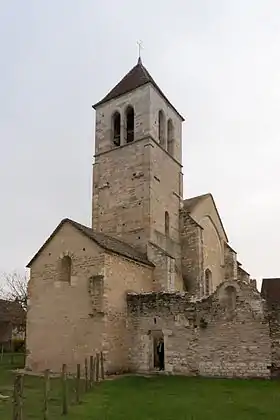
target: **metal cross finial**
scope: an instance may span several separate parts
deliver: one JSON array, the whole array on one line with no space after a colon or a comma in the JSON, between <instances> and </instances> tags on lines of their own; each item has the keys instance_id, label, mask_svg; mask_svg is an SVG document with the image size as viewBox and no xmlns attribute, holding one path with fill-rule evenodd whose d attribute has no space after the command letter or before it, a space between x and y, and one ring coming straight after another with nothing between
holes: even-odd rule
<instances>
[{"instance_id":1,"label":"metal cross finial","mask_svg":"<svg viewBox=\"0 0 280 420\"><path fill-rule=\"evenodd\" d=\"M141 63L141 49L143 49L143 45L141 44L143 44L141 40L139 40L138 42L137 40L138 50L138 63Z\"/></svg>"}]
</instances>

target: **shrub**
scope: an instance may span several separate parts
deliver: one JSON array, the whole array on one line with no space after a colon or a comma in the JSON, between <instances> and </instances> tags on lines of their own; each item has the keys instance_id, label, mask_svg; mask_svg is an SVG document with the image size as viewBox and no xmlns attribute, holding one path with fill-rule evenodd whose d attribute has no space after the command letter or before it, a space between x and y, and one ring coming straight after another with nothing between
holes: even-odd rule
<instances>
[{"instance_id":1,"label":"shrub","mask_svg":"<svg viewBox=\"0 0 280 420\"><path fill-rule=\"evenodd\" d=\"M12 344L12 348L15 353L24 352L25 350L25 340L23 339L13 339Z\"/></svg>"}]
</instances>

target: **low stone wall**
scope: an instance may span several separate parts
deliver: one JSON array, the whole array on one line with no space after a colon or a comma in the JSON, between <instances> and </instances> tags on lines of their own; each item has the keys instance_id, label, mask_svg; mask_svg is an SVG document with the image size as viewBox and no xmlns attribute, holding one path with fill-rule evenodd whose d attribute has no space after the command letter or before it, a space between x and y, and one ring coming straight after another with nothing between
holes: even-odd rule
<instances>
[{"instance_id":1,"label":"low stone wall","mask_svg":"<svg viewBox=\"0 0 280 420\"><path fill-rule=\"evenodd\" d=\"M273 302L267 302L267 311L269 322L270 330L271 346L271 350L272 366L271 371L272 377L280 378L280 304L277 302L271 303Z\"/></svg>"},{"instance_id":2,"label":"low stone wall","mask_svg":"<svg viewBox=\"0 0 280 420\"><path fill-rule=\"evenodd\" d=\"M129 356L130 370L134 371L145 372L154 370L154 335L160 331L163 333L165 346L165 370L171 373L217 377L253 377L270 378L271 349L268 323L263 310L263 302L257 290L246 282L225 282L219 286L215 293L206 299L200 300L194 300L186 293L162 293L158 292L141 294L128 294L127 298L128 308L128 328L130 336L130 351Z\"/></svg>"}]
</instances>

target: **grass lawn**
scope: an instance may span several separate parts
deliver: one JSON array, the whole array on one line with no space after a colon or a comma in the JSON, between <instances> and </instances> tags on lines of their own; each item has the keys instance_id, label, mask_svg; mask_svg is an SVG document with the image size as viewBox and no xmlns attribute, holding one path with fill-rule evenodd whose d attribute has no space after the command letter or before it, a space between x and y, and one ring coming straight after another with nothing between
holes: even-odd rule
<instances>
[{"instance_id":1,"label":"grass lawn","mask_svg":"<svg viewBox=\"0 0 280 420\"><path fill-rule=\"evenodd\" d=\"M66 418L70 420L84 420L88 419L109 420L181 420L185 419L192 420L256 420L260 419L273 420L280 419L280 382L272 381L244 380L219 380L166 376L159 376L150 378L126 376L119 379L106 381L96 386L92 391L82 395L82 403L78 406L73 404L69 408L69 414ZM43 382L41 378L28 376L24 379L24 420L43 419ZM60 379L51 380L50 409L49 420L55 420L61 419L61 388ZM12 395L12 375L9 371L10 365L3 362L0 366L0 393ZM0 420L12 420L12 407L11 400L5 401L0 401ZM69 397L74 399L73 383L69 382Z\"/></svg>"}]
</instances>

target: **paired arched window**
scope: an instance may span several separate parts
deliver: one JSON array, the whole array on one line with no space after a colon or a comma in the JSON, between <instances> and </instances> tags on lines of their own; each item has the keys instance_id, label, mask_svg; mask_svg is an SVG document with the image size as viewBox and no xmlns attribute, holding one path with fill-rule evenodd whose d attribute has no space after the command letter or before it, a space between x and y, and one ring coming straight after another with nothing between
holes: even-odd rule
<instances>
[{"instance_id":1,"label":"paired arched window","mask_svg":"<svg viewBox=\"0 0 280 420\"><path fill-rule=\"evenodd\" d=\"M72 265L72 261L70 257L69 256L65 256L61 259L60 264L60 281L69 283L69 284L71 283Z\"/></svg>"},{"instance_id":2,"label":"paired arched window","mask_svg":"<svg viewBox=\"0 0 280 420\"><path fill-rule=\"evenodd\" d=\"M131 143L134 139L134 125L135 115L134 110L132 106L128 106L125 112L124 117L125 125L124 123L125 129L125 134L124 132L126 144L127 143ZM115 111L112 117L112 140L114 145L119 147L122 143L121 119L122 119L120 112L116 111Z\"/></svg>"},{"instance_id":3,"label":"paired arched window","mask_svg":"<svg viewBox=\"0 0 280 420\"><path fill-rule=\"evenodd\" d=\"M167 150L172 156L174 153L174 149L173 151L174 143L174 128L173 123L171 119L169 119L167 125Z\"/></svg>"},{"instance_id":4,"label":"paired arched window","mask_svg":"<svg viewBox=\"0 0 280 420\"><path fill-rule=\"evenodd\" d=\"M113 115L113 142L115 146L120 146L121 128L121 118L120 113L116 111Z\"/></svg>"},{"instance_id":5,"label":"paired arched window","mask_svg":"<svg viewBox=\"0 0 280 420\"><path fill-rule=\"evenodd\" d=\"M205 295L208 296L209 296L210 292L211 292L212 278L212 272L208 269L206 269L205 272Z\"/></svg>"},{"instance_id":6,"label":"paired arched window","mask_svg":"<svg viewBox=\"0 0 280 420\"><path fill-rule=\"evenodd\" d=\"M133 107L129 106L126 111L125 118L126 116L126 142L128 143L133 142L134 138L134 111Z\"/></svg>"},{"instance_id":7,"label":"paired arched window","mask_svg":"<svg viewBox=\"0 0 280 420\"><path fill-rule=\"evenodd\" d=\"M169 236L170 226L169 227L170 222L169 218L169 214L166 210L165 212L165 235L168 236Z\"/></svg>"},{"instance_id":8,"label":"paired arched window","mask_svg":"<svg viewBox=\"0 0 280 420\"><path fill-rule=\"evenodd\" d=\"M160 110L158 114L158 134L159 142L163 147L165 143L165 116L162 110Z\"/></svg>"}]
</instances>

